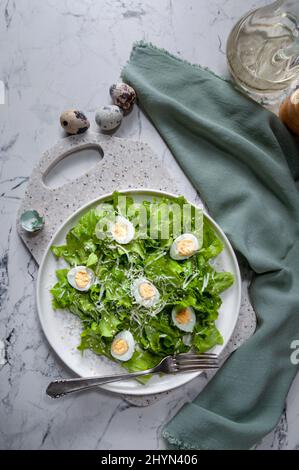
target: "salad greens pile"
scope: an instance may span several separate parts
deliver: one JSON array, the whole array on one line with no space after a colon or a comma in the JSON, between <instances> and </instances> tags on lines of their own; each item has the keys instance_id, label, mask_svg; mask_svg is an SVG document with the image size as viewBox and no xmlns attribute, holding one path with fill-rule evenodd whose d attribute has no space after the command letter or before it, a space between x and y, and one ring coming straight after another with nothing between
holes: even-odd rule
<instances>
[{"instance_id":1,"label":"salad greens pile","mask_svg":"<svg viewBox=\"0 0 299 470\"><path fill-rule=\"evenodd\" d=\"M204 217L202 246L194 256L185 260L176 261L169 257L169 249L173 242L171 225L169 239L135 238L126 245L122 245L108 237L99 238L96 234L96 227L101 218L105 216L105 211L100 211L93 208L84 214L73 228L67 233L65 246L52 246L52 251L56 257L61 257L72 267L82 265L92 269L98 281L86 292L81 292L70 285L67 279L69 268L57 270L57 282L51 290L54 309L66 309L81 318L83 328L79 350L91 349L95 353L113 359L110 353L111 343L116 334L124 330L129 330L135 339L135 351L131 359L121 364L130 371L144 370L155 365L164 357L170 354L186 352L191 348L200 354L223 342L222 336L215 325L221 303L220 293L230 287L235 280L230 272L216 272L209 261L222 251L223 246L208 220ZM136 303L131 290L134 279L143 277L154 283L160 294L159 303L150 310ZM197 317L193 333L187 334L172 323L171 312L175 305L193 308ZM186 201L182 196L174 199L164 198L154 201L158 210L165 203L176 202L182 209ZM118 193L114 193L112 199L106 202L115 214L119 214ZM143 200L142 204L149 213L151 203ZM127 206L133 205L133 199L126 196ZM195 221L193 213L191 224Z\"/></svg>"}]
</instances>

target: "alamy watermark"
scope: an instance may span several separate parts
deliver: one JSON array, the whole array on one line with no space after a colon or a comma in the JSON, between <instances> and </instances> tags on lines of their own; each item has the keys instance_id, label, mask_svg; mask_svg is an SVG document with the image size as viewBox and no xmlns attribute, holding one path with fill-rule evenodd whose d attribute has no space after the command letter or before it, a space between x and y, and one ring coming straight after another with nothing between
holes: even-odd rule
<instances>
[{"instance_id":1,"label":"alamy watermark","mask_svg":"<svg viewBox=\"0 0 299 470\"><path fill-rule=\"evenodd\" d=\"M290 345L290 347L293 351L290 356L290 360L293 365L298 365L299 363L299 340L293 340Z\"/></svg>"},{"instance_id":2,"label":"alamy watermark","mask_svg":"<svg viewBox=\"0 0 299 470\"><path fill-rule=\"evenodd\" d=\"M156 240L168 240L170 237L175 238L184 233L193 233L197 238L200 246L202 245L203 235L203 211L188 203L180 204L174 200L169 202L161 203L150 202L146 205L136 202L129 204L126 196L119 196L117 203L117 215L113 206L108 203L99 204L96 209L97 214L101 216L96 228L96 234L98 238L104 238L108 236L112 225L117 223L119 216L129 219L134 226L136 237L142 239L150 238Z\"/></svg>"},{"instance_id":3,"label":"alamy watermark","mask_svg":"<svg viewBox=\"0 0 299 470\"><path fill-rule=\"evenodd\" d=\"M1 79L0 82L0 105L3 104L5 104L5 85L3 81Z\"/></svg>"}]
</instances>

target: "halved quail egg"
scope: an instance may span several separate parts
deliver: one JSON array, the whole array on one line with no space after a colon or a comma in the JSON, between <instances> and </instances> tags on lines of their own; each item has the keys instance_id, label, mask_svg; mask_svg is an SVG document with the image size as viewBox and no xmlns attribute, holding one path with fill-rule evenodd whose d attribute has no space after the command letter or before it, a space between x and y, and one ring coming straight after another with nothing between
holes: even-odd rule
<instances>
[{"instance_id":1,"label":"halved quail egg","mask_svg":"<svg viewBox=\"0 0 299 470\"><path fill-rule=\"evenodd\" d=\"M140 278L135 280L132 287L132 293L135 298L136 302L140 305L144 307L149 308L156 304L159 301L160 297L159 291L157 289L150 281L145 278Z\"/></svg>"},{"instance_id":2,"label":"halved quail egg","mask_svg":"<svg viewBox=\"0 0 299 470\"><path fill-rule=\"evenodd\" d=\"M68 271L67 276L68 281L71 286L80 291L88 291L91 286L94 282L95 281L95 277L93 271L88 268L84 266L76 266Z\"/></svg>"},{"instance_id":3,"label":"halved quail egg","mask_svg":"<svg viewBox=\"0 0 299 470\"><path fill-rule=\"evenodd\" d=\"M177 306L173 308L172 313L172 319L175 326L181 330L187 332L192 332L194 328L196 321L196 316L194 311L192 307L185 307Z\"/></svg>"},{"instance_id":4,"label":"halved quail egg","mask_svg":"<svg viewBox=\"0 0 299 470\"><path fill-rule=\"evenodd\" d=\"M189 233L185 233L176 238L173 243L170 249L170 257L175 260L183 260L188 258L194 255L198 251L199 247L199 243L197 238L193 234Z\"/></svg>"},{"instance_id":5,"label":"halved quail egg","mask_svg":"<svg viewBox=\"0 0 299 470\"><path fill-rule=\"evenodd\" d=\"M113 340L111 346L111 355L116 359L123 361L128 361L133 356L135 348L135 342L133 336L129 330L124 330L116 335Z\"/></svg>"},{"instance_id":6,"label":"halved quail egg","mask_svg":"<svg viewBox=\"0 0 299 470\"><path fill-rule=\"evenodd\" d=\"M128 244L133 239L135 234L135 230L133 225L129 220L122 216L117 216L114 222L110 224L110 232L112 237L117 243L122 244Z\"/></svg>"}]
</instances>

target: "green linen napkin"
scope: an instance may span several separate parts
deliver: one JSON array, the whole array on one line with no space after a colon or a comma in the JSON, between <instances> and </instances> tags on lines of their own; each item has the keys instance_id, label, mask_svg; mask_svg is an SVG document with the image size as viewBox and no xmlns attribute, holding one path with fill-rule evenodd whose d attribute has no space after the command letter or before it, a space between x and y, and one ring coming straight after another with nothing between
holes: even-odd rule
<instances>
[{"instance_id":1,"label":"green linen napkin","mask_svg":"<svg viewBox=\"0 0 299 470\"><path fill-rule=\"evenodd\" d=\"M236 250L246 258L255 275L249 292L258 320L256 333L233 354L193 403L185 405L165 428L162 434L170 445L178 448L197 449L248 449L274 427L283 411L286 396L297 367L290 362L291 342L299 337L299 196L295 181L299 175L299 161L298 148L293 138L278 118L236 90L232 84L202 68L182 61L163 50L141 42L134 46L130 60L122 74L123 80L135 87L141 107L156 127L189 178L205 200L212 215L225 231Z\"/></svg>"}]
</instances>

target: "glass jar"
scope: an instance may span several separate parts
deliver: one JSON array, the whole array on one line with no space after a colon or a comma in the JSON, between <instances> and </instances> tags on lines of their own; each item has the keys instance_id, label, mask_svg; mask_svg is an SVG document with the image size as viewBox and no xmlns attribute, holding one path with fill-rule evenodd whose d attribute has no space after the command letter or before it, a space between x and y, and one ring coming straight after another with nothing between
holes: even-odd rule
<instances>
[{"instance_id":1,"label":"glass jar","mask_svg":"<svg viewBox=\"0 0 299 470\"><path fill-rule=\"evenodd\" d=\"M299 0L279 0L269 5L250 12L240 19L231 31L227 43L227 60L231 74L238 85L256 100L265 103L275 102L285 93L296 86L299 80Z\"/></svg>"}]
</instances>

